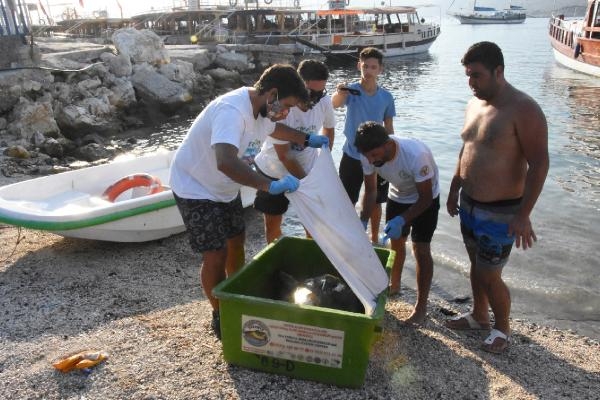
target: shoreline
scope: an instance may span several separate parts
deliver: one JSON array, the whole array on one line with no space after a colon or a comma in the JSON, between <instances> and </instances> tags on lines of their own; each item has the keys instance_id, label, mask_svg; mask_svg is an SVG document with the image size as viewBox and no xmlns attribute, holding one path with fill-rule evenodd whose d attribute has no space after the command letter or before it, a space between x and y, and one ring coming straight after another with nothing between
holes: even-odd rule
<instances>
[{"instance_id":1,"label":"shoreline","mask_svg":"<svg viewBox=\"0 0 600 400\"><path fill-rule=\"evenodd\" d=\"M451 303L432 295L426 323L419 327L407 327L400 321L409 315L415 294L411 288L403 289L402 296L387 300L384 333L372 350L365 383L361 389L349 389L259 372L229 365L223 361L221 345L210 332L210 308L199 286L198 273L199 257L191 252L184 233L149 243L113 243L64 238L48 233L0 225L0 292L4 301L0 307L3 323L0 329L2 362L0 389L6 399L38 398L53 399L192 399L333 398L356 399L374 398L389 399L473 398L494 399L516 398L520 399L559 398L595 399L600 390L600 344L597 340L520 319L512 319L513 341L507 352L499 356L484 352L479 347L487 332L469 331L451 331L443 326L447 311L466 312L470 304ZM76 372L64 374L53 369L51 362L70 353L90 349L103 350L109 353L108 360L93 369L89 375ZM247 260L265 246L261 215L247 208Z\"/></svg>"}]
</instances>

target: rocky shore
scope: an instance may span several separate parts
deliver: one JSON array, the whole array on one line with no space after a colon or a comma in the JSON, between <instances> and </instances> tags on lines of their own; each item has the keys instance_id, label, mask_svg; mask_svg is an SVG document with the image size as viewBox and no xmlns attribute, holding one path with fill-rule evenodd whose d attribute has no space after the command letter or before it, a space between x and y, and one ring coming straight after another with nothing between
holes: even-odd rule
<instances>
[{"instance_id":1,"label":"rocky shore","mask_svg":"<svg viewBox=\"0 0 600 400\"><path fill-rule=\"evenodd\" d=\"M415 294L411 288L403 288L402 296L387 300L383 337L374 346L362 389L349 389L259 372L229 365L223 361L221 343L211 334L209 305L198 284L199 257L190 250L184 234L149 243L112 243L64 238L47 233L0 226L0 316L0 391L2 399L285 399L597 399L600 392L600 344L596 341L573 333L518 320L512 320L513 333L511 346L505 354L498 356L481 351L480 346L485 334L481 332L456 332L443 327L448 313L467 311L464 304L447 302L433 294L426 323L419 327L404 326L401 321L409 315ZM74 352L93 349L106 351L110 358L86 374L79 372L62 373L52 368L52 362ZM260 215L248 208L246 215L248 226L248 259L265 246Z\"/></svg>"},{"instance_id":2,"label":"rocky shore","mask_svg":"<svg viewBox=\"0 0 600 400\"><path fill-rule=\"evenodd\" d=\"M46 175L109 160L135 147L136 140L130 133L143 133L144 129L173 118L182 118L197 115L208 102L220 94L243 85L252 85L260 72L269 65L276 62L291 63L298 60L295 54L273 46L265 46L260 50L249 45L242 48L230 45L200 46L166 46L153 31L128 28L115 31L110 45L36 38L33 50L40 55L36 65L18 66L0 71L0 152L4 158L1 173L6 177L22 174L29 175Z\"/></svg>"}]
</instances>

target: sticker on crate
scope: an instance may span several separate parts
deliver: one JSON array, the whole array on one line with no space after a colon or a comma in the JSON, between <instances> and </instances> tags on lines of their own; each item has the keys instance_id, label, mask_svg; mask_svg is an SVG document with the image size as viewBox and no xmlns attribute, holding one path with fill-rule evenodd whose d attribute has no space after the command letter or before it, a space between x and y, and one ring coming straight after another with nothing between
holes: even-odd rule
<instances>
[{"instance_id":1,"label":"sticker on crate","mask_svg":"<svg viewBox=\"0 0 600 400\"><path fill-rule=\"evenodd\" d=\"M342 368L344 341L344 331L328 329L316 326L300 324L245 315L242 315L242 339L241 343L242 351L267 356L335 368Z\"/></svg>"}]
</instances>

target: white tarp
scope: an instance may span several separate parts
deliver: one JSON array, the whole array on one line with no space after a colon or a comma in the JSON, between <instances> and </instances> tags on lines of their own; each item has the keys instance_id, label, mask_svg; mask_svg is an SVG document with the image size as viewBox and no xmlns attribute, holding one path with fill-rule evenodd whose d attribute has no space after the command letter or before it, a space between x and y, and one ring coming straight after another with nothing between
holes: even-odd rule
<instances>
[{"instance_id":1,"label":"white tarp","mask_svg":"<svg viewBox=\"0 0 600 400\"><path fill-rule=\"evenodd\" d=\"M350 201L337 174L329 148L323 148L309 174L301 180L300 188L296 192L286 194L304 226L365 307L366 314L371 316L376 306L376 298L388 285L388 277L383 266L375 252L354 207Z\"/></svg>"}]
</instances>

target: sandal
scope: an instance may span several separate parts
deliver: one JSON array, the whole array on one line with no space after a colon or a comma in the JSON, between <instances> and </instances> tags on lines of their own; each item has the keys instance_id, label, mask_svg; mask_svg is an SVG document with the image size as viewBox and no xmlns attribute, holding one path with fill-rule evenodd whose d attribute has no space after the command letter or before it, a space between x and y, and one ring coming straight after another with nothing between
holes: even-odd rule
<instances>
[{"instance_id":1,"label":"sandal","mask_svg":"<svg viewBox=\"0 0 600 400\"><path fill-rule=\"evenodd\" d=\"M488 337L484 341L481 348L485 351L496 354L501 354L508 348L510 340L510 336L505 334L497 329L492 329ZM497 341L502 341L501 347L493 347Z\"/></svg>"}]
</instances>

